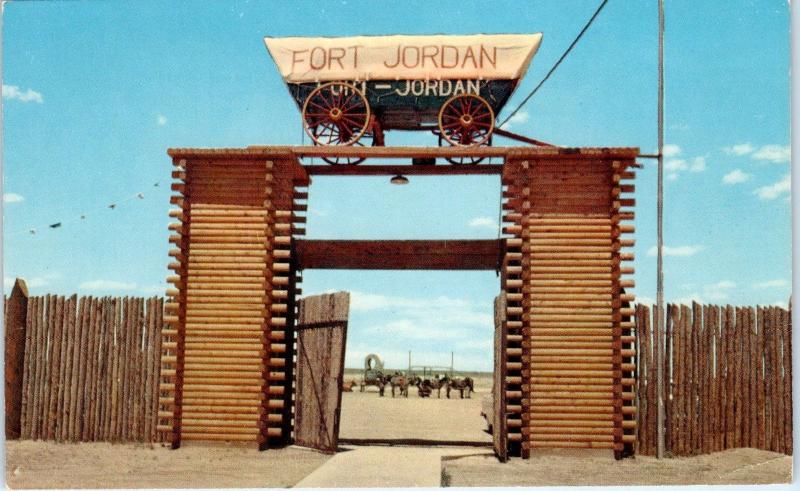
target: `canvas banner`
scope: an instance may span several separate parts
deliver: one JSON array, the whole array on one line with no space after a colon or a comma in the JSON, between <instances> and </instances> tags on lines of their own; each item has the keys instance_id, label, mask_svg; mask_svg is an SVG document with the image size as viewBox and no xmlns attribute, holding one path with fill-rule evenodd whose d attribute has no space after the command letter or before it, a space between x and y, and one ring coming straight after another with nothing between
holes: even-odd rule
<instances>
[{"instance_id":1,"label":"canvas banner","mask_svg":"<svg viewBox=\"0 0 800 491\"><path fill-rule=\"evenodd\" d=\"M521 79L541 43L542 33L532 34L468 35L461 36L443 35L409 36L367 36L328 38L292 37L280 38L265 38L265 43L284 80L289 83L315 82L337 80L402 80L481 79L485 80L506 79Z\"/></svg>"}]
</instances>

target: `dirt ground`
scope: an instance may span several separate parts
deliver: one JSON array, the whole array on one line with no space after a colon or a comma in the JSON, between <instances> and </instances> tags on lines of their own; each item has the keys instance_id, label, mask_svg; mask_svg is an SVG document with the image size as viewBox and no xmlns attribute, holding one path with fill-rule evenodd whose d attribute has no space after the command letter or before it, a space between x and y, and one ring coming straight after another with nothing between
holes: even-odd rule
<instances>
[{"instance_id":1,"label":"dirt ground","mask_svg":"<svg viewBox=\"0 0 800 491\"><path fill-rule=\"evenodd\" d=\"M431 486L438 482L445 486L631 485L636 484L753 484L790 482L792 462L790 457L754 449L739 449L698 457L657 460L647 456L616 462L608 452L591 455L562 452L535 453L530 460L513 459L504 465L496 460L489 445L491 440L480 412L482 399L489 392L488 381L480 381L471 399L419 398L414 388L406 398L379 397L375 388L343 394L340 436L347 443L334 460L317 452L296 447L260 452L253 448L239 446L186 444L177 452L158 446L97 443L87 444L60 444L25 441L6 443L6 482L12 488L162 488L291 487L302 480L310 486L316 483L326 487L373 486ZM385 461L410 460L404 464L415 472L402 471L396 476L385 475L394 467L386 467L377 475L374 464L364 465L375 460ZM423 440L439 442L469 442L474 446L402 446L402 440ZM367 446L355 440L377 440L381 443Z\"/></svg>"},{"instance_id":2,"label":"dirt ground","mask_svg":"<svg viewBox=\"0 0 800 491\"><path fill-rule=\"evenodd\" d=\"M451 399L447 399L443 390L441 398L437 398L435 390L431 399L418 397L416 388L410 388L408 397L391 397L391 390L387 388L384 397L379 397L376 387L370 387L363 393L359 392L357 387L353 393L348 392L342 393L342 412L340 432L340 439L414 439L442 441L482 442L491 443L491 436L485 432L486 426L484 419L480 416L481 400L487 393L485 389L475 388L481 392L473 393L470 399L460 399L455 392L451 394Z\"/></svg>"},{"instance_id":3,"label":"dirt ground","mask_svg":"<svg viewBox=\"0 0 800 491\"><path fill-rule=\"evenodd\" d=\"M694 457L659 459L651 457L640 457L615 461L610 455L603 453L591 457L578 455L573 452L549 452L532 456L530 460L513 459L503 465L489 452L470 456L442 457L442 485L459 487L476 486L504 486L605 485L655 485L720 484L765 484L790 482L792 474L792 457L757 449L734 449L722 452Z\"/></svg>"},{"instance_id":4,"label":"dirt ground","mask_svg":"<svg viewBox=\"0 0 800 491\"><path fill-rule=\"evenodd\" d=\"M185 443L179 450L141 445L98 443L60 444L29 441L6 442L6 484L12 488L166 488L291 487L330 458L326 455L296 447L260 452L256 449L239 446L214 446Z\"/></svg>"}]
</instances>

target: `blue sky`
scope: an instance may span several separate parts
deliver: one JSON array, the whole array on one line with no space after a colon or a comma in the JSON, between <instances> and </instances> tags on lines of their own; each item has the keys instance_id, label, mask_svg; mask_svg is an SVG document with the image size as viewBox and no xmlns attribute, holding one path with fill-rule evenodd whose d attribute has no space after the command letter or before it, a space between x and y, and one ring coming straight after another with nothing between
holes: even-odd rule
<instances>
[{"instance_id":1,"label":"blue sky","mask_svg":"<svg viewBox=\"0 0 800 491\"><path fill-rule=\"evenodd\" d=\"M258 144L299 144L302 140L300 117L262 43L262 36L448 33L545 33L541 48L508 108L513 108L550 68L596 8L597 1L473 2L344 2L12 2L4 5L3 32L3 260L6 291L13 276L26 277L33 293L148 295L163 293L168 256L169 147L237 147ZM786 303L791 292L791 231L789 177L789 9L780 1L667 1L666 102L665 282L667 299L748 304ZM656 2L611 1L566 61L512 123L512 130L564 146L638 146L650 154L656 146ZM491 365L492 300L500 285L493 272L411 272L307 271L302 285L306 294L338 289L354 291L347 366L359 366L366 352L380 352L391 366L404 366L409 349L418 364L447 364L452 350L459 368L489 369ZM385 178L315 178L309 194L308 238L495 238L500 188L495 176L450 178L413 178L410 186L390 186ZM637 175L636 293L646 301L655 297L655 213L656 171L652 160ZM425 145L434 143L432 135L394 133L388 135L389 144Z\"/></svg>"}]
</instances>

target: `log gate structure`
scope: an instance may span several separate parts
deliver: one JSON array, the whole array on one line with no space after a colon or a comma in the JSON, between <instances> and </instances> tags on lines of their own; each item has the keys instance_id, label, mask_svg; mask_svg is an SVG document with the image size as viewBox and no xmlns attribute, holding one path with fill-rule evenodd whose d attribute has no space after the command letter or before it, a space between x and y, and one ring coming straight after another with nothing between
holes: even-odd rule
<instances>
[{"instance_id":1,"label":"log gate structure","mask_svg":"<svg viewBox=\"0 0 800 491\"><path fill-rule=\"evenodd\" d=\"M250 147L242 149L170 149L175 168L171 217L173 272L164 327L158 427L175 449L184 441L238 441L255 443L262 449L284 445L292 440L294 410L304 402L293 397L296 348L295 317L303 269L478 269L499 271L505 314L497 317L502 328L500 359L495 361L495 390L503 403L495 406L506 432L494 440L497 454L529 457L532 450L543 448L601 448L613 451L617 459L632 452L635 439L634 367L631 279L633 254L624 250L632 245L633 189L636 148L481 147L465 148L382 147ZM409 175L496 174L503 182L503 238L496 240L409 241L331 241L302 239L309 186L314 175ZM321 156L393 159L473 157L499 157L503 164L313 166L301 165L301 158Z\"/></svg>"}]
</instances>

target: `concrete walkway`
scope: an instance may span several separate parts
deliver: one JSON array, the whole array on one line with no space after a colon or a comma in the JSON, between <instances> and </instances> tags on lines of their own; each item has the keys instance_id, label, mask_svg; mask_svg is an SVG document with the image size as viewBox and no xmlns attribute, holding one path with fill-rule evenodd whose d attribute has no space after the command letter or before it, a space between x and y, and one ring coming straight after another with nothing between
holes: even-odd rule
<instances>
[{"instance_id":1,"label":"concrete walkway","mask_svg":"<svg viewBox=\"0 0 800 491\"><path fill-rule=\"evenodd\" d=\"M325 463L295 485L296 488L341 487L441 487L441 460L443 456L472 455L492 452L488 449L478 448L412 447L354 446L340 447L340 451Z\"/></svg>"}]
</instances>

